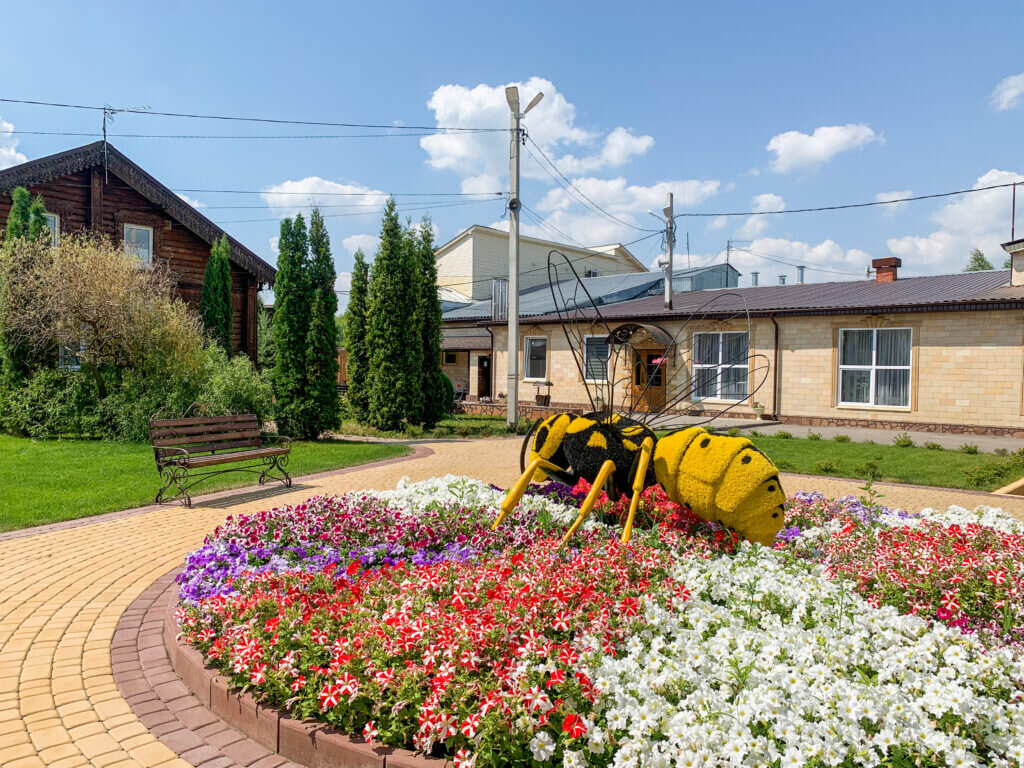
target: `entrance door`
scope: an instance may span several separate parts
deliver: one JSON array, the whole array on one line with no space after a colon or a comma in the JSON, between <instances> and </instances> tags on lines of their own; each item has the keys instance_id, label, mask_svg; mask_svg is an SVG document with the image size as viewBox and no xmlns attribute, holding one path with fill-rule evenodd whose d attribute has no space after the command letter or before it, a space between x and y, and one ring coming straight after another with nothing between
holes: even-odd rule
<instances>
[{"instance_id":1,"label":"entrance door","mask_svg":"<svg viewBox=\"0 0 1024 768\"><path fill-rule=\"evenodd\" d=\"M482 355L477 357L478 367L478 398L491 397L491 382L490 367L491 359L489 355Z\"/></svg>"},{"instance_id":2,"label":"entrance door","mask_svg":"<svg viewBox=\"0 0 1024 768\"><path fill-rule=\"evenodd\" d=\"M665 406L665 364L661 362L665 355L665 349L644 349L637 351L634 365L633 384L632 392L635 409L641 411L657 411Z\"/></svg>"}]
</instances>

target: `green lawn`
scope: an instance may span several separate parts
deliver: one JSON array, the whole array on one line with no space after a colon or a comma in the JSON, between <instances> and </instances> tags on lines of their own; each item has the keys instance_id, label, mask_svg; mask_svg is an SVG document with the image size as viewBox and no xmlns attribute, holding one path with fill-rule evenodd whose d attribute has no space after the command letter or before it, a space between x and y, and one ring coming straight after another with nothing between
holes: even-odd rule
<instances>
[{"instance_id":1,"label":"green lawn","mask_svg":"<svg viewBox=\"0 0 1024 768\"><path fill-rule=\"evenodd\" d=\"M407 439L506 437L515 434L524 434L532 425L532 421L522 420L516 431L508 431L505 416L492 416L462 414L451 416L441 421L435 428L426 430L415 425L404 431L383 431L352 421L345 421L336 433L346 435L372 436Z\"/></svg>"},{"instance_id":2,"label":"green lawn","mask_svg":"<svg viewBox=\"0 0 1024 768\"><path fill-rule=\"evenodd\" d=\"M751 438L755 445L773 460L783 471L850 478L867 479L871 476L881 481L964 489L995 490L1024 475L1024 464L1019 456L1001 457L990 454L969 454L954 450L932 450L924 448L854 442L841 443L824 439L782 438L771 436L756 436Z\"/></svg>"},{"instance_id":3,"label":"green lawn","mask_svg":"<svg viewBox=\"0 0 1024 768\"><path fill-rule=\"evenodd\" d=\"M31 440L0 434L0 532L89 516L153 503L154 497L161 484L155 465L152 448L147 444L131 444L81 440ZM408 454L412 449L402 445L345 441L295 442L290 456L289 473L294 477ZM255 484L255 476L247 473L232 473L214 478L194 488L196 494Z\"/></svg>"}]
</instances>

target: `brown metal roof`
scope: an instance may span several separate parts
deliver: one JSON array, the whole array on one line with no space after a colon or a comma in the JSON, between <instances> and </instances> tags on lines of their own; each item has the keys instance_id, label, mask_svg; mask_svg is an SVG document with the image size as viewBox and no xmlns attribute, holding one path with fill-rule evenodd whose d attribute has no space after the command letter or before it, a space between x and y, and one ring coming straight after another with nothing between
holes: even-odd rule
<instances>
[{"instance_id":1,"label":"brown metal roof","mask_svg":"<svg viewBox=\"0 0 1024 768\"><path fill-rule=\"evenodd\" d=\"M448 329L442 329L442 349L446 351L485 350L490 350L492 343L492 337L490 333L486 332L472 335L451 333Z\"/></svg>"},{"instance_id":2,"label":"brown metal roof","mask_svg":"<svg viewBox=\"0 0 1024 768\"><path fill-rule=\"evenodd\" d=\"M711 316L736 314L746 308L752 315L783 314L839 314L868 311L921 311L926 309L938 311L983 308L988 305L998 308L1024 308L1024 287L1009 287L1010 270L987 271L933 276L902 278L892 282L882 283L870 280L706 290L673 294L673 311L665 312L663 298L658 296L620 303L601 308L601 315L609 321L627 319L663 319L698 314ZM532 323L559 322L556 313L530 319Z\"/></svg>"}]
</instances>

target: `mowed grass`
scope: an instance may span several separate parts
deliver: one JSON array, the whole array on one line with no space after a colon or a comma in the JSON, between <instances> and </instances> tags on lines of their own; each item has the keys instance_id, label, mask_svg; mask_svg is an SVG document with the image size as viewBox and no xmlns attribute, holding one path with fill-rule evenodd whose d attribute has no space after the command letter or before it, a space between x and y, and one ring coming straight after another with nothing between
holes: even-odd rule
<instances>
[{"instance_id":1,"label":"mowed grass","mask_svg":"<svg viewBox=\"0 0 1024 768\"><path fill-rule=\"evenodd\" d=\"M1024 475L1021 460L1015 457L1004 458L988 454L969 454L954 450L932 450L924 448L854 442L841 443L826 439L782 438L771 436L756 436L751 438L753 443L768 456L784 471L806 474L861 479L876 479L881 481L962 489L995 490Z\"/></svg>"},{"instance_id":2,"label":"mowed grass","mask_svg":"<svg viewBox=\"0 0 1024 768\"><path fill-rule=\"evenodd\" d=\"M336 434L407 439L440 439L463 438L506 437L527 432L533 422L525 419L521 420L516 430L510 431L507 426L505 416L496 416L469 414L456 414L442 420L434 428L426 429L414 424L403 431L386 431L352 421L344 421Z\"/></svg>"},{"instance_id":3,"label":"mowed grass","mask_svg":"<svg viewBox=\"0 0 1024 768\"><path fill-rule=\"evenodd\" d=\"M0 434L0 532L74 519L153 503L155 495L162 483L156 469L152 447L147 444L73 440L32 440ZM294 477L405 455L412 451L409 447L395 444L348 441L320 441L293 443L288 472ZM256 484L256 476L248 473L232 473L212 478L191 490L193 495Z\"/></svg>"}]
</instances>

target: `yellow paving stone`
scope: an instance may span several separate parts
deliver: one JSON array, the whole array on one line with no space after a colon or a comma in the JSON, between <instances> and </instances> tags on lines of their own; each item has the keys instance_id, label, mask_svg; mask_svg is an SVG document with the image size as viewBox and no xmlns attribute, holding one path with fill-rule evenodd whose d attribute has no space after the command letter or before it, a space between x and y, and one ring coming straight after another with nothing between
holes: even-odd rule
<instances>
[{"instance_id":1,"label":"yellow paving stone","mask_svg":"<svg viewBox=\"0 0 1024 768\"><path fill-rule=\"evenodd\" d=\"M5 768L45 768L46 764L41 758L36 755L32 755L5 763Z\"/></svg>"},{"instance_id":2,"label":"yellow paving stone","mask_svg":"<svg viewBox=\"0 0 1024 768\"><path fill-rule=\"evenodd\" d=\"M125 751L130 753L137 748L156 741L156 739L147 729L145 733L129 737L121 742L121 748Z\"/></svg>"},{"instance_id":3,"label":"yellow paving stone","mask_svg":"<svg viewBox=\"0 0 1024 768\"><path fill-rule=\"evenodd\" d=\"M89 760L79 753L76 755L61 759L49 764L47 768L78 768L81 766L89 766Z\"/></svg>"},{"instance_id":4,"label":"yellow paving stone","mask_svg":"<svg viewBox=\"0 0 1024 768\"><path fill-rule=\"evenodd\" d=\"M94 708L98 716L105 721L119 715L132 714L131 706L124 699L120 698L100 702L95 704Z\"/></svg>"},{"instance_id":5,"label":"yellow paving stone","mask_svg":"<svg viewBox=\"0 0 1024 768\"><path fill-rule=\"evenodd\" d=\"M136 760L144 765L151 766L155 766L161 763L176 759L177 757L170 749L160 742L155 740L147 744L127 750L130 758Z\"/></svg>"},{"instance_id":6,"label":"yellow paving stone","mask_svg":"<svg viewBox=\"0 0 1024 768\"><path fill-rule=\"evenodd\" d=\"M22 758L35 755L36 751L35 747L29 742L7 745L0 751L0 756L3 760L3 764Z\"/></svg>"},{"instance_id":7,"label":"yellow paving stone","mask_svg":"<svg viewBox=\"0 0 1024 768\"><path fill-rule=\"evenodd\" d=\"M102 722L96 721L87 723L71 727L68 729L72 739L76 744L81 740L100 733L105 733L106 729Z\"/></svg>"},{"instance_id":8,"label":"yellow paving stone","mask_svg":"<svg viewBox=\"0 0 1024 768\"><path fill-rule=\"evenodd\" d=\"M35 694L20 698L19 705L21 712L26 715L41 711L52 710L55 705L53 697L47 693L45 694Z\"/></svg>"},{"instance_id":9,"label":"yellow paving stone","mask_svg":"<svg viewBox=\"0 0 1024 768\"><path fill-rule=\"evenodd\" d=\"M33 729L30 733L30 737L37 750L41 750L52 746L56 746L70 742L71 738L67 729L62 726L57 725L44 728Z\"/></svg>"},{"instance_id":10,"label":"yellow paving stone","mask_svg":"<svg viewBox=\"0 0 1024 768\"><path fill-rule=\"evenodd\" d=\"M71 743L67 743L40 749L38 755L47 763L51 763L64 758L75 756L81 756L80 751Z\"/></svg>"},{"instance_id":11,"label":"yellow paving stone","mask_svg":"<svg viewBox=\"0 0 1024 768\"><path fill-rule=\"evenodd\" d=\"M108 731L113 738L122 743L133 737L150 733L148 730L141 722L136 721L118 725L111 725L111 721L107 721Z\"/></svg>"},{"instance_id":12,"label":"yellow paving stone","mask_svg":"<svg viewBox=\"0 0 1024 768\"><path fill-rule=\"evenodd\" d=\"M98 756L121 750L118 743L108 732L105 731L82 738L77 738L75 741L76 746L90 759L94 759Z\"/></svg>"}]
</instances>

